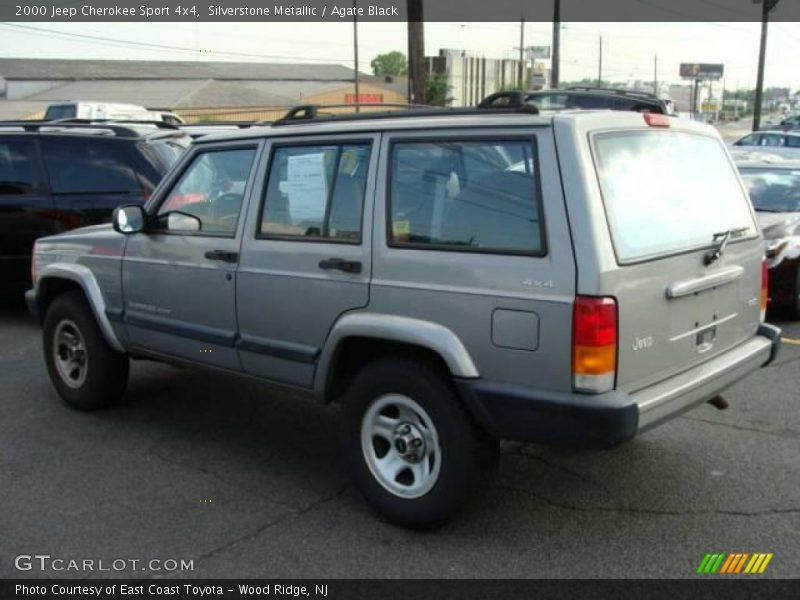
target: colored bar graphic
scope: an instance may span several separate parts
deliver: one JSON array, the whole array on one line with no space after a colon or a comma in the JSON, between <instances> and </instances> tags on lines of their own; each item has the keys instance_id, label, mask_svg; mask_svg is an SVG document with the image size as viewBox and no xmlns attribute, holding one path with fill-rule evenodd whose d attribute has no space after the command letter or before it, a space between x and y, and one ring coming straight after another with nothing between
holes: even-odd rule
<instances>
[{"instance_id":1,"label":"colored bar graphic","mask_svg":"<svg viewBox=\"0 0 800 600\"><path fill-rule=\"evenodd\" d=\"M758 573L763 573L765 570L768 564L771 560L773 556L773 553L768 553L765 558L763 562L762 562L759 570Z\"/></svg>"},{"instance_id":2,"label":"colored bar graphic","mask_svg":"<svg viewBox=\"0 0 800 600\"><path fill-rule=\"evenodd\" d=\"M699 574L738 574L743 572L745 574L757 574L764 573L767 566L773 557L773 553L706 553L696 571Z\"/></svg>"}]
</instances>

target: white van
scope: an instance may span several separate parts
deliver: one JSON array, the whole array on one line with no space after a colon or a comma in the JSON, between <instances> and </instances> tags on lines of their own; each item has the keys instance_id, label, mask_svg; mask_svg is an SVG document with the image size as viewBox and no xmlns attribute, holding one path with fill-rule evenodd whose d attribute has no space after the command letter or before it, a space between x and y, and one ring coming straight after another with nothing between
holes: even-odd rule
<instances>
[{"instance_id":1,"label":"white van","mask_svg":"<svg viewBox=\"0 0 800 600\"><path fill-rule=\"evenodd\" d=\"M184 123L182 119L173 113L167 112L157 112L151 111L142 106L129 104L69 101L54 103L48 106L43 120L71 119L75 118L91 120L121 120L162 121L172 124Z\"/></svg>"}]
</instances>

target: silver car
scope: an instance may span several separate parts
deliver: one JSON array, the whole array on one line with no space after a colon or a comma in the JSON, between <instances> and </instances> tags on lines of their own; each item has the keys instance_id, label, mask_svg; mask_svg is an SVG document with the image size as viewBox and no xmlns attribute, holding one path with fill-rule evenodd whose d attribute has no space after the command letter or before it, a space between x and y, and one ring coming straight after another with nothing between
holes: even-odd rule
<instances>
[{"instance_id":1,"label":"silver car","mask_svg":"<svg viewBox=\"0 0 800 600\"><path fill-rule=\"evenodd\" d=\"M125 392L130 357L215 369L276 384L328 402L342 402L344 451L365 499L390 520L411 527L434 527L452 518L489 479L497 463L499 439L613 447L708 400L720 406L719 393L776 357L780 331L764 322L767 285L763 241L743 184L718 134L709 126L650 113L587 111L544 116L529 107L319 117L312 111L262 127L198 139L145 205L118 208L113 223L38 240L33 261L34 287L26 294L30 308L43 322L44 357L53 385L68 405L90 411L115 403Z\"/></svg>"}]
</instances>

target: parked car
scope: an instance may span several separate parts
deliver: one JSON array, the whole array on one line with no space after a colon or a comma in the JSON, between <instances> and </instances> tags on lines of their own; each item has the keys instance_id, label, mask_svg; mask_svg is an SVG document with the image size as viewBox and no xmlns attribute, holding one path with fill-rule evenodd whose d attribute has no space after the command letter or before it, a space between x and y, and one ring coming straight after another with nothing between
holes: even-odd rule
<instances>
[{"instance_id":1,"label":"parked car","mask_svg":"<svg viewBox=\"0 0 800 600\"><path fill-rule=\"evenodd\" d=\"M166 111L151 111L142 106L130 104L74 101L52 103L46 109L44 119L48 121L72 119L132 121L131 120L147 121L154 120L161 121L174 125L179 125L184 123L183 119L174 113Z\"/></svg>"},{"instance_id":2,"label":"parked car","mask_svg":"<svg viewBox=\"0 0 800 600\"><path fill-rule=\"evenodd\" d=\"M110 221L112 210L119 205L145 201L153 191L163 175L184 151L189 142L188 136L174 129L167 130L145 125L27 122L0 122L0 262L3 280L3 295L21 295L30 285L30 263L33 243L36 238L61 232L78 227Z\"/></svg>"},{"instance_id":3,"label":"parked car","mask_svg":"<svg viewBox=\"0 0 800 600\"><path fill-rule=\"evenodd\" d=\"M732 144L732 148L757 149L789 158L800 159L800 132L776 131L759 131L744 136Z\"/></svg>"},{"instance_id":4,"label":"parked car","mask_svg":"<svg viewBox=\"0 0 800 600\"><path fill-rule=\"evenodd\" d=\"M769 271L769 301L772 306L787 308L795 319L800 319L800 161L753 160L736 163L746 185L765 239L765 248Z\"/></svg>"},{"instance_id":5,"label":"parked car","mask_svg":"<svg viewBox=\"0 0 800 600\"><path fill-rule=\"evenodd\" d=\"M528 92L524 92L524 102L535 105L540 111L556 111L576 109L598 110L605 109L626 111L649 112L660 114L670 114L674 112L665 101L652 94L641 92L607 88L572 87L563 89ZM499 92L489 96L482 101L481 106L486 107L507 104L510 98L521 92Z\"/></svg>"},{"instance_id":6,"label":"parked car","mask_svg":"<svg viewBox=\"0 0 800 600\"><path fill-rule=\"evenodd\" d=\"M795 114L780 121L774 128L778 130L787 131L800 130L800 114Z\"/></svg>"},{"instance_id":7,"label":"parked car","mask_svg":"<svg viewBox=\"0 0 800 600\"><path fill-rule=\"evenodd\" d=\"M342 402L344 451L361 493L384 516L407 527L432 527L452 518L489 479L498 460L499 439L613 447L705 401L722 406L720 392L776 357L781 331L764 323L767 284L762 239L743 186L714 128L653 113L585 111L540 116L530 104L508 108L432 110L322 117L307 106L268 126L197 139L146 204L117 208L112 226L90 228L37 240L33 262L34 286L25 297L43 325L43 355L54 387L69 405L86 411L108 406L124 395L130 357L210 368L283 386L326 402Z\"/></svg>"}]
</instances>

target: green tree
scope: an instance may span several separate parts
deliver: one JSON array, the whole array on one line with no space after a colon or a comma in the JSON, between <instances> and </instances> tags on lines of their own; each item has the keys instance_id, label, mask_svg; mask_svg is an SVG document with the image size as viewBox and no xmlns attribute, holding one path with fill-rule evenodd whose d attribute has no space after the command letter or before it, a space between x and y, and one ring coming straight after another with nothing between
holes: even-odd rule
<instances>
[{"instance_id":1,"label":"green tree","mask_svg":"<svg viewBox=\"0 0 800 600\"><path fill-rule=\"evenodd\" d=\"M370 63L375 76L398 76L407 75L408 71L408 64L406 56L402 52L396 51L392 51L384 54L380 54L373 59Z\"/></svg>"},{"instance_id":2,"label":"green tree","mask_svg":"<svg viewBox=\"0 0 800 600\"><path fill-rule=\"evenodd\" d=\"M433 106L447 106L454 100L449 95L451 87L447 82L447 75L440 73L428 77L426 81L426 104Z\"/></svg>"}]
</instances>

